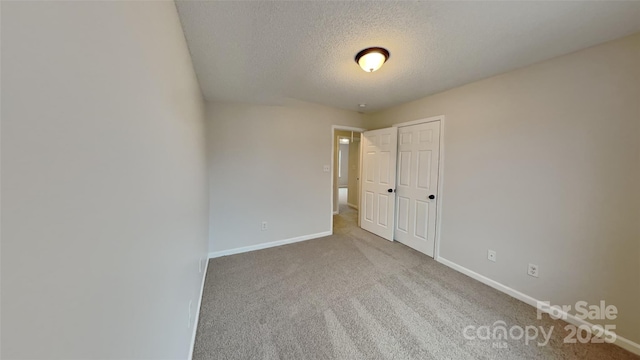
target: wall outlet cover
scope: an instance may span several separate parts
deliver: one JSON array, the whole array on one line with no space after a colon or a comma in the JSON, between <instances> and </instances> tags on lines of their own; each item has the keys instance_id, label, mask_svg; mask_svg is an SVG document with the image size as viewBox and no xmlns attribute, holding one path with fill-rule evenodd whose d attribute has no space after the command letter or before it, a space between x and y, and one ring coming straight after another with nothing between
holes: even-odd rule
<instances>
[{"instance_id":1,"label":"wall outlet cover","mask_svg":"<svg viewBox=\"0 0 640 360\"><path fill-rule=\"evenodd\" d=\"M495 251L493 250L488 250L488 254L487 256L489 261L496 262L497 260L497 255Z\"/></svg>"}]
</instances>

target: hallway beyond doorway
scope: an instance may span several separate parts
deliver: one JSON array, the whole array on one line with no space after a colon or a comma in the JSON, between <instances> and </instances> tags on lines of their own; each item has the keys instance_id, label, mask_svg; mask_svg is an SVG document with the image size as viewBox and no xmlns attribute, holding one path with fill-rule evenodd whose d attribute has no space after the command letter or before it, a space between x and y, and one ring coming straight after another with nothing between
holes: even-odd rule
<instances>
[{"instance_id":1,"label":"hallway beyond doorway","mask_svg":"<svg viewBox=\"0 0 640 360\"><path fill-rule=\"evenodd\" d=\"M339 189L339 205L347 205L348 203L348 188L346 187L342 187L340 188Z\"/></svg>"}]
</instances>

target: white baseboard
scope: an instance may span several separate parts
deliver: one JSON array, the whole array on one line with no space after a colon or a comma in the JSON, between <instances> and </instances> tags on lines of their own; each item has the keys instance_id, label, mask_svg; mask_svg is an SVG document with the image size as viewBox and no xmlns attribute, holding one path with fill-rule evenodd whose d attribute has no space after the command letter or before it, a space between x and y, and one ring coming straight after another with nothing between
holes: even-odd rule
<instances>
[{"instance_id":1,"label":"white baseboard","mask_svg":"<svg viewBox=\"0 0 640 360\"><path fill-rule=\"evenodd\" d=\"M640 355L640 344L634 342L621 336L617 335L616 340L614 344L628 351L637 355Z\"/></svg>"},{"instance_id":2,"label":"white baseboard","mask_svg":"<svg viewBox=\"0 0 640 360\"><path fill-rule=\"evenodd\" d=\"M482 275L441 257L438 257L437 261L453 269L508 295L534 307L537 307L539 300ZM614 344L637 355L640 355L640 344L634 342L616 334ZM569 313L558 311L567 322L577 326L586 325L590 329L597 325L592 324ZM608 335L611 333L607 330L604 334Z\"/></svg>"},{"instance_id":3,"label":"white baseboard","mask_svg":"<svg viewBox=\"0 0 640 360\"><path fill-rule=\"evenodd\" d=\"M357 210L358 208L358 206L348 203L347 204L348 206Z\"/></svg>"},{"instance_id":4,"label":"white baseboard","mask_svg":"<svg viewBox=\"0 0 640 360\"><path fill-rule=\"evenodd\" d=\"M199 298L195 315L195 321L193 325L193 330L190 349L188 360L192 360L193 356L194 349L197 330L198 327L199 317L202 301L204 287L208 266L209 261L207 259L203 274L202 279Z\"/></svg>"},{"instance_id":5,"label":"white baseboard","mask_svg":"<svg viewBox=\"0 0 640 360\"><path fill-rule=\"evenodd\" d=\"M288 244L309 240L332 235L334 233L331 231L327 231L325 232L317 233L276 241L265 243L249 246L226 250L214 252L209 253L209 258L215 258L230 255L264 249Z\"/></svg>"}]
</instances>

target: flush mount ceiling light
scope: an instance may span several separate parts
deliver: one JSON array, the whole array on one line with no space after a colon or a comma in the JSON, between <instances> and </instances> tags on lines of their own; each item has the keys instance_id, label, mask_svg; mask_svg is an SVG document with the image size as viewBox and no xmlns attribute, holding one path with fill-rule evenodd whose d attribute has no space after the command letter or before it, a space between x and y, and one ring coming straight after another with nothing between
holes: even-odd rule
<instances>
[{"instance_id":1,"label":"flush mount ceiling light","mask_svg":"<svg viewBox=\"0 0 640 360\"><path fill-rule=\"evenodd\" d=\"M390 55L388 50L380 47L370 47L372 48L367 48L361 51L355 56L355 60L364 71L369 72L373 72L379 69L388 59Z\"/></svg>"}]
</instances>

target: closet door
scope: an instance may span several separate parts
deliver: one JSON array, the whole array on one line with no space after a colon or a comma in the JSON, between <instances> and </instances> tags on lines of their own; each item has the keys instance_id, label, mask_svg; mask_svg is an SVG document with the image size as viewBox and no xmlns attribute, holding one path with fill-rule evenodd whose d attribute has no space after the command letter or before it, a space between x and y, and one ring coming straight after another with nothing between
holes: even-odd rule
<instances>
[{"instance_id":1,"label":"closet door","mask_svg":"<svg viewBox=\"0 0 640 360\"><path fill-rule=\"evenodd\" d=\"M361 194L360 223L362 228L388 240L393 241L394 232L395 202L396 168L398 131L396 127L364 132L362 144L362 171Z\"/></svg>"},{"instance_id":2,"label":"closet door","mask_svg":"<svg viewBox=\"0 0 640 360\"><path fill-rule=\"evenodd\" d=\"M396 204L397 218L395 224L395 239L429 256L434 257L437 198L439 163L440 137L440 121L434 121L410 126L400 127L398 131L398 157L396 197Z\"/></svg>"}]
</instances>

